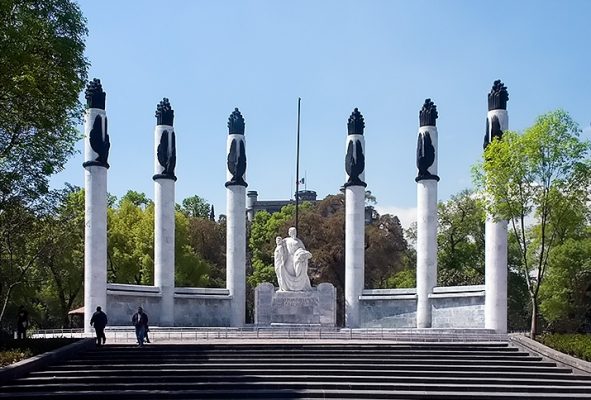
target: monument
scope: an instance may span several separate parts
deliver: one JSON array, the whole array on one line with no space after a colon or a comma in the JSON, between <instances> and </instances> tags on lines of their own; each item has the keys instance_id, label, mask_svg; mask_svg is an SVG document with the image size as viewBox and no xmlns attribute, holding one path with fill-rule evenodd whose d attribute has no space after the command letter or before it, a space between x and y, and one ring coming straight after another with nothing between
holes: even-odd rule
<instances>
[{"instance_id":1,"label":"monument","mask_svg":"<svg viewBox=\"0 0 591 400\"><path fill-rule=\"evenodd\" d=\"M307 272L308 266L308 260L313 256L310 252L306 250L304 244L297 236L296 228L292 227L288 230L289 237L284 239L278 236L276 239L277 246L274 252L274 264L280 291L308 291L312 290Z\"/></svg>"},{"instance_id":2,"label":"monument","mask_svg":"<svg viewBox=\"0 0 591 400\"><path fill-rule=\"evenodd\" d=\"M263 283L256 288L255 295L255 324L262 326L280 325L307 326L321 326L334 327L336 323L336 290L331 283L321 283L316 289L311 286L308 274L308 260L312 258L312 253L306 250L305 245L297 236L296 227L290 227L286 238L276 237L276 247L274 251L274 265L279 287L277 291L271 283Z\"/></svg>"},{"instance_id":3,"label":"monument","mask_svg":"<svg viewBox=\"0 0 591 400\"><path fill-rule=\"evenodd\" d=\"M417 267L416 271L417 277L417 309L416 313L417 323L417 328L432 328L432 306L429 296L433 294L433 290L437 283L437 186L440 179L438 175L437 166L438 134L436 123L438 116L436 106L430 99L426 99L419 113L419 130L417 144L416 164L418 172L415 180L417 184Z\"/></svg>"},{"instance_id":4,"label":"monument","mask_svg":"<svg viewBox=\"0 0 591 400\"><path fill-rule=\"evenodd\" d=\"M349 328L360 328L360 307L359 300L364 288L365 260L365 192L367 185L365 181L365 142L364 133L365 123L362 115L356 107L347 121L347 129L345 165L347 182L344 184L346 205L345 210L345 326Z\"/></svg>"},{"instance_id":5,"label":"monument","mask_svg":"<svg viewBox=\"0 0 591 400\"><path fill-rule=\"evenodd\" d=\"M498 333L507 333L507 287L508 221L495 219L493 215L487 215L485 227L485 328L494 330ZM488 96L488 110L486 122L486 130L483 146L485 150L489 144L495 138L500 140L504 131L508 130L508 121L507 102L509 98L507 88L500 80L495 80Z\"/></svg>"},{"instance_id":6,"label":"monument","mask_svg":"<svg viewBox=\"0 0 591 400\"><path fill-rule=\"evenodd\" d=\"M85 172L85 219L84 294L84 307L86 316L92 315L97 306L105 307L107 300L106 292L107 288L107 171L109 167L108 160L110 141L107 129L107 118L105 109L106 95L99 79L94 79L88 84L85 94L87 105L84 128L85 136L84 166ZM85 333L91 333L92 329L89 325L85 323Z\"/></svg>"},{"instance_id":7,"label":"monument","mask_svg":"<svg viewBox=\"0 0 591 400\"><path fill-rule=\"evenodd\" d=\"M247 164L245 145L245 120L237 107L228 118L227 157L227 168L226 175L228 180L225 184L227 191L226 203L227 217L226 228L227 232L226 249L226 281L231 299L231 325L239 327L245 325L246 279L246 191L247 184L244 178L246 172Z\"/></svg>"},{"instance_id":8,"label":"monument","mask_svg":"<svg viewBox=\"0 0 591 400\"><path fill-rule=\"evenodd\" d=\"M175 183L177 179L174 171L176 164L176 137L173 125L174 117L174 111L171 107L169 99L164 98L157 106L155 116L157 121L154 133L154 173L153 177L155 198L154 205L154 286L159 288L161 296L160 309L160 324L164 326L172 326L174 322L175 259Z\"/></svg>"}]
</instances>

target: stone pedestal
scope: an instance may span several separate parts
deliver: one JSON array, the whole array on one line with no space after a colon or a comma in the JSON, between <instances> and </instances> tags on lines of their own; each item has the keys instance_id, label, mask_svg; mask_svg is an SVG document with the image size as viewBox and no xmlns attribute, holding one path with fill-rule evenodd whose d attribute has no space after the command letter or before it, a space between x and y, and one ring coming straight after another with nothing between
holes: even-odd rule
<instances>
[{"instance_id":1,"label":"stone pedestal","mask_svg":"<svg viewBox=\"0 0 591 400\"><path fill-rule=\"evenodd\" d=\"M301 325L306 326L315 325L325 327L336 327L336 290L331 283L321 283L311 291L293 292L286 292L276 291L274 286L269 283L264 283L255 288L255 324L261 326Z\"/></svg>"}]
</instances>

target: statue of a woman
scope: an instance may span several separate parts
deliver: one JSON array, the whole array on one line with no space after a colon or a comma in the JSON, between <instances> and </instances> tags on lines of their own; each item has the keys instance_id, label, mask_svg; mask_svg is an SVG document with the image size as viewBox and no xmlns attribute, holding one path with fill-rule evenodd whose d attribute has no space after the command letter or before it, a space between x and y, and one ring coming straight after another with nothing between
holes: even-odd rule
<instances>
[{"instance_id":1,"label":"statue of a woman","mask_svg":"<svg viewBox=\"0 0 591 400\"><path fill-rule=\"evenodd\" d=\"M289 237L283 239L277 236L276 241L277 246L274 253L274 264L280 291L307 291L312 290L307 272L308 266L308 260L313 256L310 252L306 250L303 243L296 235L296 228L292 227L288 231Z\"/></svg>"}]
</instances>

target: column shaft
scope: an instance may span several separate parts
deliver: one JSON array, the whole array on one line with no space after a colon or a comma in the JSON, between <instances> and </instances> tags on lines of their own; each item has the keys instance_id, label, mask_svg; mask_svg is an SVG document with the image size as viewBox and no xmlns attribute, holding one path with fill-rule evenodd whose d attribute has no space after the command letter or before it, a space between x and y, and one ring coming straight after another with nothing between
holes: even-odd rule
<instances>
[{"instance_id":1,"label":"column shaft","mask_svg":"<svg viewBox=\"0 0 591 400\"><path fill-rule=\"evenodd\" d=\"M346 201L345 238L345 326L351 328L356 328L360 327L360 311L359 298L362 294L364 286L365 214L365 186L348 186L345 190Z\"/></svg>"},{"instance_id":2,"label":"column shaft","mask_svg":"<svg viewBox=\"0 0 591 400\"><path fill-rule=\"evenodd\" d=\"M95 165L85 167L85 244L84 273L84 320L85 333L93 333L93 328L89 325L89 321L97 306L106 309L107 255L107 168Z\"/></svg>"},{"instance_id":3,"label":"column shaft","mask_svg":"<svg viewBox=\"0 0 591 400\"><path fill-rule=\"evenodd\" d=\"M485 230L485 328L493 330L498 333L507 333L507 269L508 233L507 229L508 225L508 221L494 221L491 216L488 216L486 221ZM496 125L503 131L508 130L508 114L506 109L496 109L488 112L488 124L491 128Z\"/></svg>"},{"instance_id":4,"label":"column shaft","mask_svg":"<svg viewBox=\"0 0 591 400\"><path fill-rule=\"evenodd\" d=\"M227 187L227 234L226 246L227 270L227 287L232 298L231 305L231 325L235 327L240 327L245 324L246 284L245 270L246 264L246 218L245 195L246 188L241 185L231 185Z\"/></svg>"},{"instance_id":5,"label":"column shaft","mask_svg":"<svg viewBox=\"0 0 591 400\"><path fill-rule=\"evenodd\" d=\"M439 183L435 180L422 180L417 183L417 294L417 328L428 328L432 327L431 306L428 296L432 293L437 281L437 185Z\"/></svg>"},{"instance_id":6,"label":"column shaft","mask_svg":"<svg viewBox=\"0 0 591 400\"><path fill-rule=\"evenodd\" d=\"M155 190L154 217L155 222L154 241L154 285L160 288L162 297L159 324L161 326L174 326L174 296L175 274L175 181L171 179L156 179L154 185Z\"/></svg>"},{"instance_id":7,"label":"column shaft","mask_svg":"<svg viewBox=\"0 0 591 400\"><path fill-rule=\"evenodd\" d=\"M485 329L493 329L499 333L507 333L507 239L508 241L507 221L502 221L496 222L487 217L485 228L485 291L486 295L485 300Z\"/></svg>"}]
</instances>

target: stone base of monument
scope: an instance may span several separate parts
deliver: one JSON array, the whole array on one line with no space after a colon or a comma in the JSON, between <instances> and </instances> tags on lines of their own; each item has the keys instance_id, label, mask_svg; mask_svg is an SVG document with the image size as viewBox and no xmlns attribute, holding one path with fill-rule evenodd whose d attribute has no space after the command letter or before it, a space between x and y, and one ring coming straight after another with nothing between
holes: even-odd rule
<instances>
[{"instance_id":1,"label":"stone base of monument","mask_svg":"<svg viewBox=\"0 0 591 400\"><path fill-rule=\"evenodd\" d=\"M277 291L271 283L262 283L255 290L255 324L261 326L288 327L336 327L336 289L331 283L322 283L312 289L312 291L288 292Z\"/></svg>"}]
</instances>

